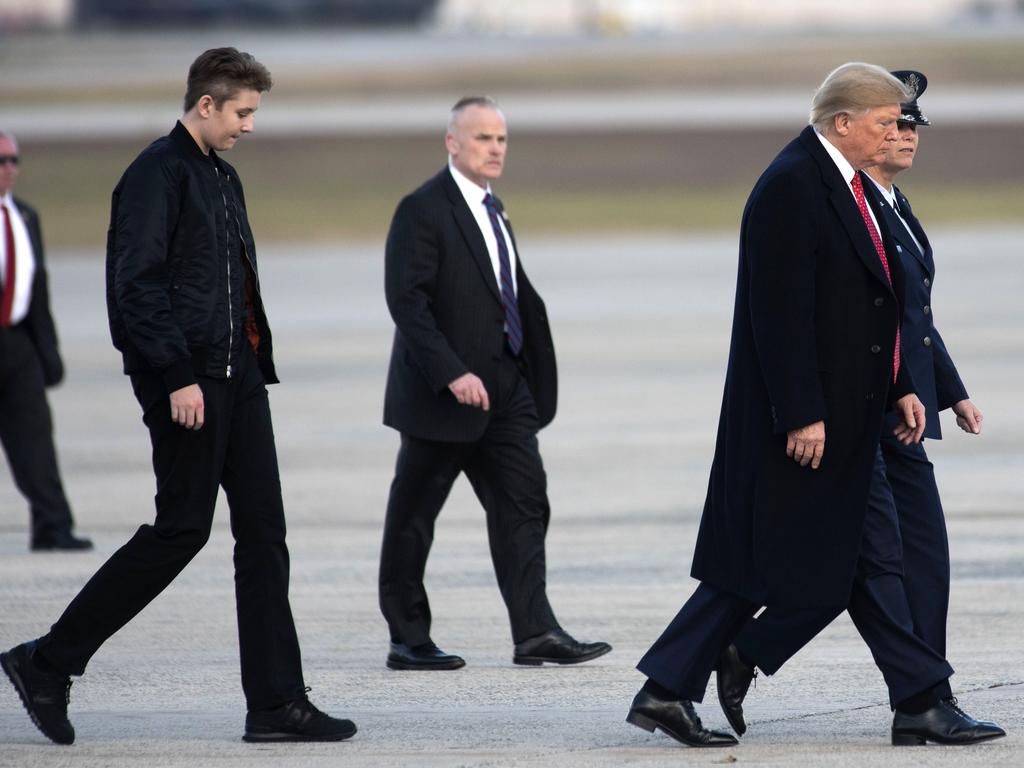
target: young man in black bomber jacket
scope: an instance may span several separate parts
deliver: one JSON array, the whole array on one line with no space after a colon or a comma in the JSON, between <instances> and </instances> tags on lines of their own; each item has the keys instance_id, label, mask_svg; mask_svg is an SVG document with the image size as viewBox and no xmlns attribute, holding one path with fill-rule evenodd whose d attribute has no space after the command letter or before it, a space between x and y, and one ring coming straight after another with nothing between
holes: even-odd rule
<instances>
[{"instance_id":1,"label":"young man in black bomber jacket","mask_svg":"<svg viewBox=\"0 0 1024 768\"><path fill-rule=\"evenodd\" d=\"M88 582L47 635L3 653L0 660L38 728L55 743L72 744L75 734L66 714L71 675L80 675L100 646L166 588L208 540L219 486L225 489L231 513L242 682L248 708L245 741L329 741L346 739L357 731L352 722L329 717L308 702L288 596L289 560L276 452L265 384L276 383L269 328L261 300L253 239L246 216L242 187L233 168L217 156L253 129L253 115L272 80L267 69L249 54L222 47L202 53L190 68L183 117L168 136L156 140L131 164L114 190L107 253L107 302L113 344L120 351L151 437L157 485L156 520L138 531Z\"/></svg>"}]
</instances>

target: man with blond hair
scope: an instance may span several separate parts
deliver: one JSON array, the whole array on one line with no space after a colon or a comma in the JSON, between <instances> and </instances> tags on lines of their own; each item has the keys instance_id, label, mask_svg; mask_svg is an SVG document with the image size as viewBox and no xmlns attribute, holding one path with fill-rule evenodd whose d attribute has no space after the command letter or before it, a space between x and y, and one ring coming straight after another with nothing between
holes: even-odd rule
<instances>
[{"instance_id":1,"label":"man with blond hair","mask_svg":"<svg viewBox=\"0 0 1024 768\"><path fill-rule=\"evenodd\" d=\"M904 84L872 64L848 63L831 72L813 97L809 126L776 157L756 183L743 213L732 339L715 454L691 572L701 585L637 666L649 679L634 699L627 721L652 732L656 728L691 746L728 746L738 743L730 733L705 729L694 709L716 668L719 703L738 736L746 730L741 704L757 668L770 675L847 607L882 672L894 706L893 743L968 743L1004 734L997 726L973 720L934 692L953 672L944 658L914 635L904 596L871 588L898 533L898 521L867 504L885 412L896 413L895 436L906 444L920 442L926 416L906 367L900 364L900 331L903 273L880 212L866 204L861 170L880 162L896 137L901 103L909 98Z\"/></svg>"}]
</instances>

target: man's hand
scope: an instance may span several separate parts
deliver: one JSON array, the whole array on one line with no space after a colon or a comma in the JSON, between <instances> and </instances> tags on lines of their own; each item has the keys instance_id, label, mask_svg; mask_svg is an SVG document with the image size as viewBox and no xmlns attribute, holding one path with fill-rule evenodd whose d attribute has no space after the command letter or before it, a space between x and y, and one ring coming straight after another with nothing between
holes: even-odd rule
<instances>
[{"instance_id":1,"label":"man's hand","mask_svg":"<svg viewBox=\"0 0 1024 768\"><path fill-rule=\"evenodd\" d=\"M818 469L823 455L825 440L825 428L824 421L819 421L812 424L788 432L786 454L803 466L810 464L812 469Z\"/></svg>"},{"instance_id":2,"label":"man's hand","mask_svg":"<svg viewBox=\"0 0 1024 768\"><path fill-rule=\"evenodd\" d=\"M188 429L200 430L204 423L204 400L202 391L198 384L192 384L174 391L170 393L170 401L171 421Z\"/></svg>"},{"instance_id":3,"label":"man's hand","mask_svg":"<svg viewBox=\"0 0 1024 768\"><path fill-rule=\"evenodd\" d=\"M481 408L485 411L489 411L489 396L482 382L475 374L467 373L449 383L448 387L459 403Z\"/></svg>"},{"instance_id":4,"label":"man's hand","mask_svg":"<svg viewBox=\"0 0 1024 768\"><path fill-rule=\"evenodd\" d=\"M952 408L957 417L956 422L959 427L966 432L973 434L980 434L982 429L983 416L979 409L967 398L956 403Z\"/></svg>"},{"instance_id":5,"label":"man's hand","mask_svg":"<svg viewBox=\"0 0 1024 768\"><path fill-rule=\"evenodd\" d=\"M895 405L897 412L901 419L901 423L893 430L894 435L904 444L917 443L921 441L925 427L925 408L916 394L911 393L899 399Z\"/></svg>"}]
</instances>

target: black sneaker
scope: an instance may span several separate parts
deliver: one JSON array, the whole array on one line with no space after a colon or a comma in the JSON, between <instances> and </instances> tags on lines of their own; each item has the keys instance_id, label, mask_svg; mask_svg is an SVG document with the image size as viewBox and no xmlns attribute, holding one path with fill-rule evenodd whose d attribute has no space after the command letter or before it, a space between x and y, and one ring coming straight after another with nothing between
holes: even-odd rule
<instances>
[{"instance_id":1,"label":"black sneaker","mask_svg":"<svg viewBox=\"0 0 1024 768\"><path fill-rule=\"evenodd\" d=\"M44 672L38 669L32 660L36 650L36 641L31 641L20 645L0 655L0 664L12 682L33 722L44 735L58 744L70 745L74 742L75 732L67 716L71 680L69 676L56 672Z\"/></svg>"},{"instance_id":2,"label":"black sneaker","mask_svg":"<svg viewBox=\"0 0 1024 768\"><path fill-rule=\"evenodd\" d=\"M242 741L259 743L268 742L306 742L339 741L349 738L358 730L351 720L334 718L318 710L305 696L273 709L247 712L245 731Z\"/></svg>"}]
</instances>

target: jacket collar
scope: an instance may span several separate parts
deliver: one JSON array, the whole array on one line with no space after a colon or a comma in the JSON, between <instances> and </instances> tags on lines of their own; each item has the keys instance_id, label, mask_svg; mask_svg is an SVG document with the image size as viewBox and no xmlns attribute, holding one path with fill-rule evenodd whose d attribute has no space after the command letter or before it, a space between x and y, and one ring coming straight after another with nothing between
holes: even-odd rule
<instances>
[{"instance_id":1,"label":"jacket collar","mask_svg":"<svg viewBox=\"0 0 1024 768\"><path fill-rule=\"evenodd\" d=\"M215 150L210 149L208 154L204 154L189 131L179 119L168 136L188 155L204 162L211 162L216 166L221 167L221 162Z\"/></svg>"}]
</instances>

